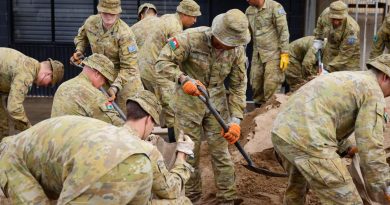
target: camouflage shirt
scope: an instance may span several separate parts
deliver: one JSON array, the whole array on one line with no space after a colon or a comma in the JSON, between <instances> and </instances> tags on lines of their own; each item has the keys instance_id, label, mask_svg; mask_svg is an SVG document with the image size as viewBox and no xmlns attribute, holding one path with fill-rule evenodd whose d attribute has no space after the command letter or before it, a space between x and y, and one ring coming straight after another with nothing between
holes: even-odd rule
<instances>
[{"instance_id":1,"label":"camouflage shirt","mask_svg":"<svg viewBox=\"0 0 390 205\"><path fill-rule=\"evenodd\" d=\"M375 37L374 39L371 47L372 49L370 53L370 59L372 59L382 54L383 53L385 48L390 49L390 14L388 14L385 18L385 19L383 23L379 29L377 35L376 39Z\"/></svg>"},{"instance_id":2,"label":"camouflage shirt","mask_svg":"<svg viewBox=\"0 0 390 205\"><path fill-rule=\"evenodd\" d=\"M259 55L262 62L264 63L275 59L279 59L281 53L288 53L289 34L287 21L286 17L286 13L284 9L280 4L275 1L271 0L265 0L263 7L259 9L257 7L251 6L248 7L245 13L248 19L253 41L253 55Z\"/></svg>"},{"instance_id":3,"label":"camouflage shirt","mask_svg":"<svg viewBox=\"0 0 390 205\"><path fill-rule=\"evenodd\" d=\"M160 199L176 199L182 196L182 192L184 185L187 181L189 179L192 168L193 167L186 162L177 160L172 169L168 171L164 159L162 155L155 145L153 149L150 154L150 158L153 170L153 178L152 193L156 195ZM138 135L130 126L124 125L128 129L131 134Z\"/></svg>"},{"instance_id":4,"label":"camouflage shirt","mask_svg":"<svg viewBox=\"0 0 390 205\"><path fill-rule=\"evenodd\" d=\"M304 77L312 76L317 74L316 57L316 51L314 47L313 46L314 36L308 36L301 38L294 41L290 43L289 48L289 52L290 58L294 59L302 64L301 70L296 70L290 66L289 67L286 71L286 76L306 76Z\"/></svg>"},{"instance_id":5,"label":"camouflage shirt","mask_svg":"<svg viewBox=\"0 0 390 205\"><path fill-rule=\"evenodd\" d=\"M112 27L105 32L102 24L102 20L99 14L90 16L79 30L77 35L74 40L75 45L77 50L84 52L89 43L91 46L92 52L102 54L108 57L113 62L118 73L116 78L112 85L113 85L121 89L125 83L135 78L139 78L139 72L137 64L137 52L138 50L133 32L125 22L120 19L118 19Z\"/></svg>"},{"instance_id":6,"label":"camouflage shirt","mask_svg":"<svg viewBox=\"0 0 390 205\"><path fill-rule=\"evenodd\" d=\"M323 62L327 70L331 72L337 71L350 70L360 70L359 64L360 58L360 28L356 21L352 17L348 15L346 19L343 21L342 25L335 29L333 27L330 20L329 15L329 7L322 12L322 13L318 19L317 26L315 30L315 34L316 38L327 38L328 40L325 46L324 51Z\"/></svg>"},{"instance_id":7,"label":"camouflage shirt","mask_svg":"<svg viewBox=\"0 0 390 205\"><path fill-rule=\"evenodd\" d=\"M355 137L361 161L360 164L369 189L374 193L382 193L382 189L389 178L389 171L384 149L384 139L383 134L385 122L385 101L383 93L379 85L375 74L371 71L343 71L320 76L305 85L291 96L274 121L272 132L285 141L295 147L313 156L326 159L339 157L336 153L339 142L348 138L352 132L355 132Z\"/></svg>"},{"instance_id":8,"label":"camouflage shirt","mask_svg":"<svg viewBox=\"0 0 390 205\"><path fill-rule=\"evenodd\" d=\"M245 65L246 57L244 47L240 46L230 50L219 50L214 48L211 43L212 36L210 27L205 27L197 31L193 29L194 32L180 34L173 38L166 44L162 50L155 66L157 73L157 83L159 83L159 79L168 79L176 83L180 75L184 73L193 78L202 82L207 88L212 102L216 108L227 121L230 117L243 118L243 110L246 105L246 97L245 95L247 83L247 79ZM185 94L179 86L174 100L175 104L175 113L177 116L184 115L196 123L201 124L203 117L207 111L207 107L196 97ZM230 85L227 89L224 84L225 80ZM227 99L227 93L229 93L229 99Z\"/></svg>"},{"instance_id":9,"label":"camouflage shirt","mask_svg":"<svg viewBox=\"0 0 390 205\"><path fill-rule=\"evenodd\" d=\"M168 14L164 15L159 18L156 18L151 21L149 26L155 29L151 29L149 34L142 48L139 53L138 62L141 69L141 77L148 80L153 82L155 80L155 76L154 65L163 47L167 43L168 39L183 31L183 26L178 13L173 14Z\"/></svg>"},{"instance_id":10,"label":"camouflage shirt","mask_svg":"<svg viewBox=\"0 0 390 205\"><path fill-rule=\"evenodd\" d=\"M37 76L40 68L40 63L36 60L23 54L16 50L8 48L0 48L0 56L1 60L0 65L0 94L8 95L8 99L7 106L8 113L15 121L20 126L15 126L22 129L22 130L26 129L31 126L31 125L26 115L23 104L25 98Z\"/></svg>"},{"instance_id":11,"label":"camouflage shirt","mask_svg":"<svg viewBox=\"0 0 390 205\"><path fill-rule=\"evenodd\" d=\"M55 94L51 113L51 117L56 117L66 115L76 115L90 117L95 118L114 125L119 126L123 125L124 121L120 117L118 113L104 95L98 89L93 86L91 82L88 78L84 73L80 73L78 76L61 84Z\"/></svg>"},{"instance_id":12,"label":"camouflage shirt","mask_svg":"<svg viewBox=\"0 0 390 205\"><path fill-rule=\"evenodd\" d=\"M139 50L141 51L142 48L146 39L152 32L154 28L155 27L151 25L159 25L153 22L160 21L159 18L160 17L152 16L147 16L147 17L139 21L130 27L131 29L134 34L137 45ZM139 54L138 57L139 59Z\"/></svg>"},{"instance_id":13,"label":"camouflage shirt","mask_svg":"<svg viewBox=\"0 0 390 205\"><path fill-rule=\"evenodd\" d=\"M154 146L141 140L136 136L132 135L126 128L119 128L95 119L77 116L62 116L64 117L53 118L43 121L22 133L3 139L1 146L3 148L2 155L0 159L0 169L1 173L5 173L9 183L16 183L18 179L18 174L32 176L37 180L18 182L25 185L18 189L9 185L8 190L14 191L18 198L27 204L38 204L48 201L47 195L54 199L58 199L58 204L65 204L82 194L92 184L124 160L133 155L138 154L149 156ZM138 170L139 172L152 173L151 165L149 170ZM3 190L6 183L4 176L1 180ZM139 164L134 163L132 166L136 168ZM133 184L135 191L138 184ZM39 193L38 189L44 189ZM114 198L116 196L105 196ZM122 204L129 203L121 201Z\"/></svg>"}]
</instances>

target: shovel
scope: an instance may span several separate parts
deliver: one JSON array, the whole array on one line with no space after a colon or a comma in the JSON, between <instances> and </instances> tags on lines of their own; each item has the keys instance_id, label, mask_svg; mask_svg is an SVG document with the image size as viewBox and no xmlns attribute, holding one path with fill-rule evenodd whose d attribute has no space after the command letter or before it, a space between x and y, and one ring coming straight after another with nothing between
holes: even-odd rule
<instances>
[{"instance_id":1,"label":"shovel","mask_svg":"<svg viewBox=\"0 0 390 205\"><path fill-rule=\"evenodd\" d=\"M114 108L119 114L122 120L126 121L126 115L124 113L114 101L111 102ZM71 60L70 63L70 64L74 66L82 69L83 67L80 65L76 63ZM104 95L108 97L109 96L105 89L102 87L99 88L99 89Z\"/></svg>"},{"instance_id":2,"label":"shovel","mask_svg":"<svg viewBox=\"0 0 390 205\"><path fill-rule=\"evenodd\" d=\"M243 166L249 170L263 175L274 177L287 177L288 175L289 174L283 173L278 173L259 167L255 167L253 162L249 156L241 146L239 142L238 141L234 143L234 144L244 158L247 162L249 164ZM229 128L215 108L211 101L209 100L209 96L206 90L201 86L197 85L198 90L203 94L199 96L198 96L201 101L205 103L205 104L213 115L214 115L218 122L224 130L226 132L227 132Z\"/></svg>"}]
</instances>

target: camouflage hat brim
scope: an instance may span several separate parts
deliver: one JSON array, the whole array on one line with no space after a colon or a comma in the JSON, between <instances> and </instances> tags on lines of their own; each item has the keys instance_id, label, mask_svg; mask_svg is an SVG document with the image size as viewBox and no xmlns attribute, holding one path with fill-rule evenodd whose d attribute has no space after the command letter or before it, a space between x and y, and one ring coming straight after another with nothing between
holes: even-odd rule
<instances>
[{"instance_id":1,"label":"camouflage hat brim","mask_svg":"<svg viewBox=\"0 0 390 205\"><path fill-rule=\"evenodd\" d=\"M186 15L196 17L201 15L200 6L193 0L182 0L178 6L177 5L176 11Z\"/></svg>"},{"instance_id":2,"label":"camouflage hat brim","mask_svg":"<svg viewBox=\"0 0 390 205\"><path fill-rule=\"evenodd\" d=\"M378 59L379 57L367 63L367 68L369 68L369 70L372 66L373 67L381 71L389 77L390 77L390 67L385 64L379 60Z\"/></svg>"},{"instance_id":3,"label":"camouflage hat brim","mask_svg":"<svg viewBox=\"0 0 390 205\"><path fill-rule=\"evenodd\" d=\"M143 110L149 114L157 125L160 125L160 118L161 110L162 110L160 102L157 99L155 95L151 92L147 90L143 90L130 97L126 100L128 101L129 100L136 102L141 106Z\"/></svg>"},{"instance_id":4,"label":"camouflage hat brim","mask_svg":"<svg viewBox=\"0 0 390 205\"><path fill-rule=\"evenodd\" d=\"M98 12L102 12L112 14L119 14L123 11L122 10L120 6L113 8L108 8L101 6L103 5L98 5L97 8Z\"/></svg>"},{"instance_id":5,"label":"camouflage hat brim","mask_svg":"<svg viewBox=\"0 0 390 205\"><path fill-rule=\"evenodd\" d=\"M53 75L51 84L54 85L58 83L62 80L64 73L64 67L62 63L56 60L52 60L51 58L46 59L49 61L52 69L52 75Z\"/></svg>"},{"instance_id":6,"label":"camouflage hat brim","mask_svg":"<svg viewBox=\"0 0 390 205\"><path fill-rule=\"evenodd\" d=\"M157 9L153 4L149 3L145 3L141 5L138 9L138 17L144 8L153 9L156 13L156 15L158 11L157 10Z\"/></svg>"},{"instance_id":7,"label":"camouflage hat brim","mask_svg":"<svg viewBox=\"0 0 390 205\"><path fill-rule=\"evenodd\" d=\"M344 19L348 16L345 14L341 14L333 13L335 14L330 13L329 16L329 18L334 19Z\"/></svg>"},{"instance_id":8,"label":"camouflage hat brim","mask_svg":"<svg viewBox=\"0 0 390 205\"><path fill-rule=\"evenodd\" d=\"M183 9L183 8L178 6L177 8L177 12L179 12L189 16L193 16L196 17L201 16L201 12L200 10L196 10L192 11Z\"/></svg>"},{"instance_id":9,"label":"camouflage hat brim","mask_svg":"<svg viewBox=\"0 0 390 205\"><path fill-rule=\"evenodd\" d=\"M219 14L219 15L215 17L212 23L212 33L215 38L216 38L225 45L228 46L235 47L245 45L249 43L251 38L250 35L249 29L246 29L243 33L231 32L225 29L225 24L224 26L223 20L224 14Z\"/></svg>"},{"instance_id":10,"label":"camouflage hat brim","mask_svg":"<svg viewBox=\"0 0 390 205\"><path fill-rule=\"evenodd\" d=\"M90 56L83 59L82 64L88 66L93 69L97 70L102 75L111 83L115 80L115 72L113 63L106 57L104 55L100 54L94 54Z\"/></svg>"}]
</instances>

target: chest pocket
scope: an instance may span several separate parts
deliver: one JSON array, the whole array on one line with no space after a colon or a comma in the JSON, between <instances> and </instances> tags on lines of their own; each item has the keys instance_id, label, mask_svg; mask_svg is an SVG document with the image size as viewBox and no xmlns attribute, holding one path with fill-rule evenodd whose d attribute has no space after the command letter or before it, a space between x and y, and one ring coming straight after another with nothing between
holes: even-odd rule
<instances>
[{"instance_id":1,"label":"chest pocket","mask_svg":"<svg viewBox=\"0 0 390 205\"><path fill-rule=\"evenodd\" d=\"M258 13L255 18L256 32L255 34L257 35L261 35L265 33L271 28L273 28L273 15L271 11L272 10L265 10Z\"/></svg>"}]
</instances>

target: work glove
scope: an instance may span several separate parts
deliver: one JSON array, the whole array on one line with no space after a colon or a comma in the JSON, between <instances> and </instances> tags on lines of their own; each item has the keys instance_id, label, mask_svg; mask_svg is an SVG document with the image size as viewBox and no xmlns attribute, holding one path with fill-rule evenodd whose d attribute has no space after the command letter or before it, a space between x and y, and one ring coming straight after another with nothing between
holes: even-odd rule
<instances>
[{"instance_id":1,"label":"work glove","mask_svg":"<svg viewBox=\"0 0 390 205\"><path fill-rule=\"evenodd\" d=\"M108 101L109 101L111 102L115 100L116 99L116 95L118 91L118 88L116 86L112 86L107 90L108 96L109 94Z\"/></svg>"},{"instance_id":2,"label":"work glove","mask_svg":"<svg viewBox=\"0 0 390 205\"><path fill-rule=\"evenodd\" d=\"M343 157L348 158L353 158L356 153L358 152L358 148L355 146L351 146L347 148L347 150L339 154L341 156L339 157L345 158Z\"/></svg>"},{"instance_id":3,"label":"work glove","mask_svg":"<svg viewBox=\"0 0 390 205\"><path fill-rule=\"evenodd\" d=\"M238 140L240 137L241 129L239 124L235 123L230 123L229 125L228 132L225 133L224 129L222 129L221 134L229 143L229 144L233 144L238 141Z\"/></svg>"},{"instance_id":4,"label":"work glove","mask_svg":"<svg viewBox=\"0 0 390 205\"><path fill-rule=\"evenodd\" d=\"M152 144L156 146L157 144L158 138L159 140L159 135L151 134L147 137L146 141L148 141Z\"/></svg>"},{"instance_id":5,"label":"work glove","mask_svg":"<svg viewBox=\"0 0 390 205\"><path fill-rule=\"evenodd\" d=\"M182 88L185 93L192 96L198 96L202 95L201 91L198 90L197 86L199 85L204 88L205 91L206 89L206 88L199 80L195 80L187 76L183 83Z\"/></svg>"},{"instance_id":6,"label":"work glove","mask_svg":"<svg viewBox=\"0 0 390 205\"><path fill-rule=\"evenodd\" d=\"M179 152L185 153L187 155L194 157L194 153L193 152L195 143L194 143L188 135L186 135L181 131L178 137L177 141L177 145L176 150Z\"/></svg>"},{"instance_id":7,"label":"work glove","mask_svg":"<svg viewBox=\"0 0 390 205\"><path fill-rule=\"evenodd\" d=\"M324 42L323 40L315 39L313 42L313 47L315 48L316 52L321 49L323 48Z\"/></svg>"},{"instance_id":8,"label":"work glove","mask_svg":"<svg viewBox=\"0 0 390 205\"><path fill-rule=\"evenodd\" d=\"M280 54L280 68L283 72L287 69L289 62L289 55L287 53L284 53Z\"/></svg>"},{"instance_id":9,"label":"work glove","mask_svg":"<svg viewBox=\"0 0 390 205\"><path fill-rule=\"evenodd\" d=\"M82 60L84 57L84 55L82 54L83 53L77 50L74 54L73 52L72 58L71 56L70 61L77 65L80 65Z\"/></svg>"}]
</instances>

